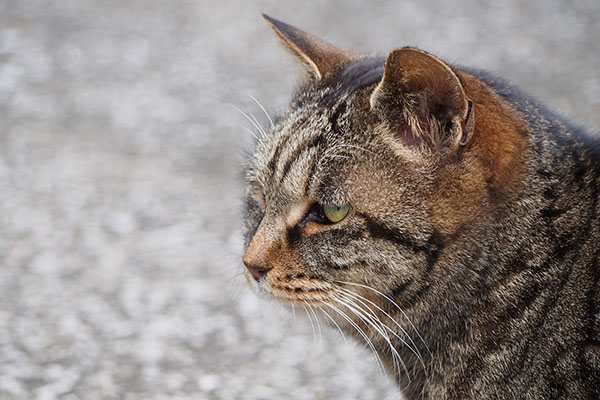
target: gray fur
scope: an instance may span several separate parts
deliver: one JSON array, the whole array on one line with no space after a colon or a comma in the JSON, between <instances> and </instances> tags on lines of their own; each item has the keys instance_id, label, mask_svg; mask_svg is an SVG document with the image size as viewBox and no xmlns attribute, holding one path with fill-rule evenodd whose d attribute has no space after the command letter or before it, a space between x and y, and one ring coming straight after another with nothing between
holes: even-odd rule
<instances>
[{"instance_id":1,"label":"gray fur","mask_svg":"<svg viewBox=\"0 0 600 400\"><path fill-rule=\"evenodd\" d=\"M249 164L245 229L248 247L255 236L260 236L265 249L257 249L270 271L253 285L273 295L300 304L306 301L327 313L347 332L364 341L358 327L368 336L390 374L396 377L406 399L600 399L600 263L600 158L598 141L573 128L513 87L482 72L459 68L453 70L471 75L497 94L499 99L518 111L523 123L526 146L518 156L522 173L511 191L498 190L474 175L482 166L476 147L468 145L453 158L441 159L434 149L408 147L398 142L385 120L370 109L369 97L381 79L384 58L358 58L325 81L309 81L295 93L290 109L267 135L260 138ZM301 226L302 218L289 222L290 216L300 207L304 216L313 204L351 204L351 214L338 224L315 228L309 235ZM447 218L461 222L451 229L437 216L440 207L453 211ZM347 314L356 326L327 306L328 302ZM355 312L361 307L367 317L361 319Z\"/></svg>"}]
</instances>

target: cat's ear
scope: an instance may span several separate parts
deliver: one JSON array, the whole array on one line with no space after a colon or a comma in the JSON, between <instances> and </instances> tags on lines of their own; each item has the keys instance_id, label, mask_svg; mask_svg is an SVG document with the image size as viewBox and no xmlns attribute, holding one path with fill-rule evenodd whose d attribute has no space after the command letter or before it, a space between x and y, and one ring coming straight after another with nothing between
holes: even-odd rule
<instances>
[{"instance_id":1,"label":"cat's ear","mask_svg":"<svg viewBox=\"0 0 600 400\"><path fill-rule=\"evenodd\" d=\"M402 48L391 51L385 63L383 78L373 92L370 99L371 108L387 121L394 134L407 145L428 145L436 150L447 149L454 149L467 144L472 134L474 122L473 103L467 98L461 81L449 66L429 53L413 48Z\"/></svg>"},{"instance_id":2,"label":"cat's ear","mask_svg":"<svg viewBox=\"0 0 600 400\"><path fill-rule=\"evenodd\" d=\"M353 50L338 48L299 29L263 14L263 17L278 35L287 49L300 60L309 80L320 80L343 68L351 59L356 54Z\"/></svg>"}]
</instances>

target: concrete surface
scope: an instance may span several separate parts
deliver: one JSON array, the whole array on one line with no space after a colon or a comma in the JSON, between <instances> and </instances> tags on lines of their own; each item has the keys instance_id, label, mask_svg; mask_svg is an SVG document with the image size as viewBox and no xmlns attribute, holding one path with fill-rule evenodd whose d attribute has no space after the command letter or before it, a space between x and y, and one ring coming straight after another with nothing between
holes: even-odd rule
<instances>
[{"instance_id":1,"label":"concrete surface","mask_svg":"<svg viewBox=\"0 0 600 400\"><path fill-rule=\"evenodd\" d=\"M326 328L315 336L304 315L293 316L278 305L256 299L241 278L240 201L243 192L241 175L244 152L250 148L249 124L233 107L254 113L261 121L267 120L248 94L255 96L271 111L284 109L294 81L294 65L260 17L261 11L310 31L334 43L370 52L381 52L404 45L417 45L449 60L490 69L511 80L581 124L600 127L600 3L596 1L508 1L488 7L477 1L376 1L236 2L232 1L0 0L0 399L395 399L400 394L379 372L372 356L361 345L345 344L337 331Z\"/></svg>"}]
</instances>

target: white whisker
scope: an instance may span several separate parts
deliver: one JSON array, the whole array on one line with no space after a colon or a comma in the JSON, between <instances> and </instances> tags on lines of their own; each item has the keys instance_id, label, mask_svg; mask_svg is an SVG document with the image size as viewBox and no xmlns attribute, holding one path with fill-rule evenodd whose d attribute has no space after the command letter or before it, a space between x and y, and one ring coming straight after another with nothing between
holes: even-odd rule
<instances>
[{"instance_id":1,"label":"white whisker","mask_svg":"<svg viewBox=\"0 0 600 400\"><path fill-rule=\"evenodd\" d=\"M394 366L394 368L400 373L400 367L397 362L399 362L404 370L410 383L411 380L409 372L402 358L393 345L389 336L383 327L385 326L371 308L365 305L368 311L359 305L353 300L342 293L337 293L343 297L344 303L349 309L370 326L383 338L388 345L390 349ZM333 299L339 299L339 296Z\"/></svg>"},{"instance_id":2,"label":"white whisker","mask_svg":"<svg viewBox=\"0 0 600 400\"><path fill-rule=\"evenodd\" d=\"M349 358L350 356L349 349L346 337L344 333L339 325L329 314L326 310L321 307L318 309L325 314L328 318L337 328L341 335L345 345L346 351L346 368L349 368ZM321 301L321 303L326 304L325 302Z\"/></svg>"},{"instance_id":3,"label":"white whisker","mask_svg":"<svg viewBox=\"0 0 600 400\"><path fill-rule=\"evenodd\" d=\"M373 311L366 302L370 304L380 311L387 317L410 339L410 337L401 325L400 325L384 310L376 304L364 297L359 294L347 289L341 288L335 288L334 290L339 293L341 293L351 297L366 307L373 312ZM395 331L385 324L382 324L384 327L407 347L420 359L420 354L416 354L419 350L411 339L411 344L407 343L403 338L398 335Z\"/></svg>"},{"instance_id":4,"label":"white whisker","mask_svg":"<svg viewBox=\"0 0 600 400\"><path fill-rule=\"evenodd\" d=\"M337 144L336 147L343 147L354 148L371 154L375 154L373 152L360 146L355 145L343 144Z\"/></svg>"},{"instance_id":5,"label":"white whisker","mask_svg":"<svg viewBox=\"0 0 600 400\"><path fill-rule=\"evenodd\" d=\"M410 320L406 314L399 305L394 302L391 298L378 290L366 285L361 284L352 282L338 281L338 283L355 286L364 288L372 291L381 296L387 300L399 310L410 325L413 329L423 344L430 355L432 355L431 351L422 337L418 330Z\"/></svg>"},{"instance_id":6,"label":"white whisker","mask_svg":"<svg viewBox=\"0 0 600 400\"><path fill-rule=\"evenodd\" d=\"M319 335L319 343L323 342L322 341L322 331L320 322L316 313L314 309L308 302L304 301L309 308L315 318L315 320L317 324Z\"/></svg>"},{"instance_id":7,"label":"white whisker","mask_svg":"<svg viewBox=\"0 0 600 400\"><path fill-rule=\"evenodd\" d=\"M243 115L258 131L261 135L262 136L266 135L266 133L255 118L254 119L250 117L247 113L236 107L232 105L230 105L231 107ZM254 116L250 113L250 115Z\"/></svg>"},{"instance_id":8,"label":"white whisker","mask_svg":"<svg viewBox=\"0 0 600 400\"><path fill-rule=\"evenodd\" d=\"M375 347L370 339L362 329L348 316L339 308L328 303L323 303L337 313L344 319L352 326L353 326L358 333L362 336L366 343L372 351L375 357L381 373L385 376L385 368L383 362L380 357Z\"/></svg>"},{"instance_id":9,"label":"white whisker","mask_svg":"<svg viewBox=\"0 0 600 400\"><path fill-rule=\"evenodd\" d=\"M306 305L303 306L311 325L313 334L313 340L316 344L316 333L315 326L312 320L312 318L306 306L309 304L305 302Z\"/></svg>"},{"instance_id":10,"label":"white whisker","mask_svg":"<svg viewBox=\"0 0 600 400\"><path fill-rule=\"evenodd\" d=\"M389 338L381 327L380 325L380 321L376 321L366 314L366 310L361 307L357 306L355 302L342 294L343 297L336 296L337 301L341 300L347 308L360 318L362 321L366 322L368 326L375 330L388 344L391 348L391 344L389 342ZM400 370L395 356L392 351L392 358L395 371L396 370ZM357 307L353 307L353 305Z\"/></svg>"},{"instance_id":11,"label":"white whisker","mask_svg":"<svg viewBox=\"0 0 600 400\"><path fill-rule=\"evenodd\" d=\"M383 326L387 329L407 347L410 349L413 354L417 357L421 364L425 374L427 378L428 373L423 359L418 348L406 330L396 321L392 317L392 316L376 304L363 296L357 293L345 288L340 287L333 289L337 291L341 290L351 296L355 297L359 301L364 304L363 301L365 301L372 305L381 312L393 322L408 339L411 344L408 343L393 330L385 324ZM366 303L365 306L370 308Z\"/></svg>"},{"instance_id":12,"label":"white whisker","mask_svg":"<svg viewBox=\"0 0 600 400\"><path fill-rule=\"evenodd\" d=\"M238 126L243 129L247 132L251 134L256 140L259 140L258 134L257 136L256 133L255 133L250 129L246 127L239 125Z\"/></svg>"},{"instance_id":13,"label":"white whisker","mask_svg":"<svg viewBox=\"0 0 600 400\"><path fill-rule=\"evenodd\" d=\"M271 128L275 127L274 126L274 123L270 116L263 105L251 94L249 92L248 95L262 110L268 119L270 123Z\"/></svg>"},{"instance_id":14,"label":"white whisker","mask_svg":"<svg viewBox=\"0 0 600 400\"><path fill-rule=\"evenodd\" d=\"M322 162L328 158L352 159L352 155L347 155L339 154L346 148L355 148L369 153L373 153L371 151L359 146L346 144L342 143L333 143L321 156L317 163L317 166L320 166ZM337 151L337 154L331 154Z\"/></svg>"},{"instance_id":15,"label":"white whisker","mask_svg":"<svg viewBox=\"0 0 600 400\"><path fill-rule=\"evenodd\" d=\"M259 128L258 128L263 136L264 134L265 136L266 132L264 128L260 122L258 120L254 114L250 111L247 112L247 113L253 120Z\"/></svg>"},{"instance_id":16,"label":"white whisker","mask_svg":"<svg viewBox=\"0 0 600 400\"><path fill-rule=\"evenodd\" d=\"M336 296L333 299L347 308L354 314L367 324L367 325L373 329L384 338L389 346L392 348L392 357L394 364L395 369L396 367L396 359L394 353L395 349L391 345L389 338L383 329L377 325L374 321L365 314L365 310L355 304L351 299L345 298L341 298Z\"/></svg>"}]
</instances>

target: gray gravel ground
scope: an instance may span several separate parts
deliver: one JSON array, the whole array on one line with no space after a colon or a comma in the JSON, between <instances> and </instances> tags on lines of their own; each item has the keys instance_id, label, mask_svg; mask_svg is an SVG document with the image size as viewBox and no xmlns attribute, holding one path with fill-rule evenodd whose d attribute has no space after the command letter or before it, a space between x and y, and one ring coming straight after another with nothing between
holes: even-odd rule
<instances>
[{"instance_id":1,"label":"gray gravel ground","mask_svg":"<svg viewBox=\"0 0 600 400\"><path fill-rule=\"evenodd\" d=\"M326 329L315 337L304 315L293 316L278 305L256 299L241 277L240 201L242 194L241 164L252 140L242 127L250 125L233 107L249 111L266 120L248 92L274 111L284 108L294 81L295 68L259 15L260 10L306 29L337 44L377 53L404 45L417 45L448 60L486 68L511 80L580 124L600 127L600 3L596 1L509 1L490 6L474 1L376 1L236 2L232 1L0 0L0 399L395 399L400 395L378 371L372 356L361 345L345 344L337 331Z\"/></svg>"}]
</instances>

